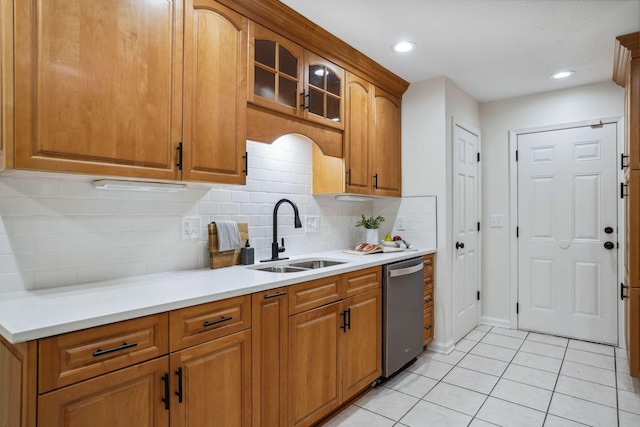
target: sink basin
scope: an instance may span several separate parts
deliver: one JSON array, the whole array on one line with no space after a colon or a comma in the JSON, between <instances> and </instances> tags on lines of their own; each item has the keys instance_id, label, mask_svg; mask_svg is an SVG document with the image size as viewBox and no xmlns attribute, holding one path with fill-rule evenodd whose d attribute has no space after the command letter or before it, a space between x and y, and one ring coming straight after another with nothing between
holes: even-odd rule
<instances>
[{"instance_id":1,"label":"sink basin","mask_svg":"<svg viewBox=\"0 0 640 427\"><path fill-rule=\"evenodd\" d=\"M329 260L325 260L319 259L321 260L312 260L306 261L296 262L289 264L289 266L302 268L309 269L314 269L327 267L337 265L344 264L345 262Z\"/></svg>"},{"instance_id":2,"label":"sink basin","mask_svg":"<svg viewBox=\"0 0 640 427\"><path fill-rule=\"evenodd\" d=\"M302 272L310 270L328 267L347 263L344 261L339 261L323 259L309 259L311 260L288 261L284 263L280 263L277 265L267 265L265 266L261 265L251 266L247 268L261 271L279 273L287 273Z\"/></svg>"},{"instance_id":3,"label":"sink basin","mask_svg":"<svg viewBox=\"0 0 640 427\"><path fill-rule=\"evenodd\" d=\"M309 270L305 268L294 267L285 265L281 265L283 266L272 266L257 268L252 268L259 271L262 271L278 273L284 273L301 272Z\"/></svg>"}]
</instances>

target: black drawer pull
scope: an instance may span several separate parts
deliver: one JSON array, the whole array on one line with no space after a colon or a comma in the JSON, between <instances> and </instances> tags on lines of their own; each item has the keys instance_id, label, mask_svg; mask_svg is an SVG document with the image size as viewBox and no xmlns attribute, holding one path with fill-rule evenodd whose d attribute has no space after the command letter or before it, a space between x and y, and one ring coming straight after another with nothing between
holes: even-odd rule
<instances>
[{"instance_id":1,"label":"black drawer pull","mask_svg":"<svg viewBox=\"0 0 640 427\"><path fill-rule=\"evenodd\" d=\"M264 295L265 300L266 299L273 298L285 295L288 293L286 292L279 292L277 293L268 295Z\"/></svg>"},{"instance_id":2,"label":"black drawer pull","mask_svg":"<svg viewBox=\"0 0 640 427\"><path fill-rule=\"evenodd\" d=\"M124 342L121 346L120 346L104 350L100 349L93 353L93 357L96 357L107 354L126 349L134 347L135 347L139 344L137 342L129 343Z\"/></svg>"},{"instance_id":3,"label":"black drawer pull","mask_svg":"<svg viewBox=\"0 0 640 427\"><path fill-rule=\"evenodd\" d=\"M208 321L204 322L204 327L208 327L216 324L228 321L233 319L232 315L227 317L222 317L219 319L212 321Z\"/></svg>"},{"instance_id":4,"label":"black drawer pull","mask_svg":"<svg viewBox=\"0 0 640 427\"><path fill-rule=\"evenodd\" d=\"M183 381L182 383L183 378L182 367L179 367L175 372L175 373L178 377L178 389L175 393L176 396L178 396L178 402L181 403L183 402Z\"/></svg>"}]
</instances>

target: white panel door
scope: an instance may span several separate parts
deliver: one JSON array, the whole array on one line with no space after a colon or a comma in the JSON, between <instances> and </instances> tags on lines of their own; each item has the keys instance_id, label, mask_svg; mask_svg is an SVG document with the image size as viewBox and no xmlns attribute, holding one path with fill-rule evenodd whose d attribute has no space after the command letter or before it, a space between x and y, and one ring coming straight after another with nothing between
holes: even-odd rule
<instances>
[{"instance_id":1,"label":"white panel door","mask_svg":"<svg viewBox=\"0 0 640 427\"><path fill-rule=\"evenodd\" d=\"M478 324L479 311L477 298L479 287L478 230L479 201L478 194L479 190L478 181L478 164L479 140L478 136L455 124L453 134L453 227L454 233L453 297L454 320L453 325L453 337L456 342L463 337Z\"/></svg>"},{"instance_id":2,"label":"white panel door","mask_svg":"<svg viewBox=\"0 0 640 427\"><path fill-rule=\"evenodd\" d=\"M518 328L612 344L617 344L617 253L616 124L608 124L601 127L583 127L518 135L518 256L519 260L518 291L519 310ZM605 242L611 242L612 248L605 248Z\"/></svg>"}]
</instances>

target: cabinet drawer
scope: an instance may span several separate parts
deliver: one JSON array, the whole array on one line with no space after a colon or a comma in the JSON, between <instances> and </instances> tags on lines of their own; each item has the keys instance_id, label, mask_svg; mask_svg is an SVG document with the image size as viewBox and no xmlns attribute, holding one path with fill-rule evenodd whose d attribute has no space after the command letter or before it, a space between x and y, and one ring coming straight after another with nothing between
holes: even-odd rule
<instances>
[{"instance_id":1,"label":"cabinet drawer","mask_svg":"<svg viewBox=\"0 0 640 427\"><path fill-rule=\"evenodd\" d=\"M343 277L346 295L348 297L379 288L381 287L381 279L382 275L381 271L381 267L374 267L344 274Z\"/></svg>"},{"instance_id":2,"label":"cabinet drawer","mask_svg":"<svg viewBox=\"0 0 640 427\"><path fill-rule=\"evenodd\" d=\"M423 316L424 321L423 338L423 345L427 345L433 338L434 328L434 322L433 307L429 307L424 309Z\"/></svg>"},{"instance_id":3,"label":"cabinet drawer","mask_svg":"<svg viewBox=\"0 0 640 427\"><path fill-rule=\"evenodd\" d=\"M425 281L429 278L433 279L434 267L434 254L430 254L423 257L424 261L424 273Z\"/></svg>"},{"instance_id":4,"label":"cabinet drawer","mask_svg":"<svg viewBox=\"0 0 640 427\"><path fill-rule=\"evenodd\" d=\"M246 295L172 311L169 315L170 329L170 348L172 352L184 348L201 343L249 328L251 324L251 295Z\"/></svg>"},{"instance_id":5,"label":"cabinet drawer","mask_svg":"<svg viewBox=\"0 0 640 427\"><path fill-rule=\"evenodd\" d=\"M289 315L291 315L322 306L343 299L343 283L342 276L331 276L326 278L305 282L291 286L289 296Z\"/></svg>"},{"instance_id":6,"label":"cabinet drawer","mask_svg":"<svg viewBox=\"0 0 640 427\"><path fill-rule=\"evenodd\" d=\"M168 353L168 328L167 313L155 315L83 330L39 340L38 351L39 392L41 393L109 372L163 355Z\"/></svg>"},{"instance_id":7,"label":"cabinet drawer","mask_svg":"<svg viewBox=\"0 0 640 427\"><path fill-rule=\"evenodd\" d=\"M424 291L424 302L425 308L428 306L432 307L434 303L434 301L433 286L425 286Z\"/></svg>"}]
</instances>

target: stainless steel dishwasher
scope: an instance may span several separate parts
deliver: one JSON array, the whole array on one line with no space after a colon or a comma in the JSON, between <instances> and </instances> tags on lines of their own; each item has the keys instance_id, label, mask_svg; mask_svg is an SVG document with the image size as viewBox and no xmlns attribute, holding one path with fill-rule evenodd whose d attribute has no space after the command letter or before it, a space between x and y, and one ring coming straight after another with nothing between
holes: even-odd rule
<instances>
[{"instance_id":1,"label":"stainless steel dishwasher","mask_svg":"<svg viewBox=\"0 0 640 427\"><path fill-rule=\"evenodd\" d=\"M406 365L415 360L416 356L423 351L423 319L424 265L422 257L385 265L383 271L383 377L388 378Z\"/></svg>"}]
</instances>

